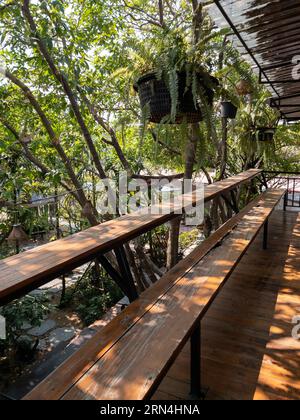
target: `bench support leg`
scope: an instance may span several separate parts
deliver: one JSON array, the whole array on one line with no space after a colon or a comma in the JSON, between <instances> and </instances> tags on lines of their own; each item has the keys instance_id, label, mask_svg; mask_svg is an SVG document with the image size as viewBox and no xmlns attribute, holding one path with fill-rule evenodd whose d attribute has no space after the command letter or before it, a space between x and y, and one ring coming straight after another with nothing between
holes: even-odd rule
<instances>
[{"instance_id":1,"label":"bench support leg","mask_svg":"<svg viewBox=\"0 0 300 420\"><path fill-rule=\"evenodd\" d=\"M237 203L236 198L234 191L230 191L230 198L223 194L221 196L227 205L229 207L233 210L235 214L238 214L239 212L239 207Z\"/></svg>"},{"instance_id":2,"label":"bench support leg","mask_svg":"<svg viewBox=\"0 0 300 420\"><path fill-rule=\"evenodd\" d=\"M201 334L200 321L197 326L193 332L191 336L191 356L190 354L191 360L190 366L191 372L190 370L191 380L191 389L190 393L193 398L202 399L205 397L201 389Z\"/></svg>"},{"instance_id":3,"label":"bench support leg","mask_svg":"<svg viewBox=\"0 0 300 420\"><path fill-rule=\"evenodd\" d=\"M118 248L115 252L120 271L121 274L114 268L105 256L101 255L98 256L98 260L105 270L110 276L118 285L131 302L138 298L138 295L131 272L129 266L124 249Z\"/></svg>"},{"instance_id":4,"label":"bench support leg","mask_svg":"<svg viewBox=\"0 0 300 420\"><path fill-rule=\"evenodd\" d=\"M121 274L125 281L130 292L130 294L128 297L131 302L138 298L138 294L134 281L130 267L127 258L125 250L123 246L120 247L115 249L115 254L117 259Z\"/></svg>"},{"instance_id":5,"label":"bench support leg","mask_svg":"<svg viewBox=\"0 0 300 420\"><path fill-rule=\"evenodd\" d=\"M286 211L288 202L288 192L287 190L284 196L284 213Z\"/></svg>"},{"instance_id":6,"label":"bench support leg","mask_svg":"<svg viewBox=\"0 0 300 420\"><path fill-rule=\"evenodd\" d=\"M268 236L269 220L267 219L264 225L263 242L263 248L265 251L268 247Z\"/></svg>"},{"instance_id":7,"label":"bench support leg","mask_svg":"<svg viewBox=\"0 0 300 420\"><path fill-rule=\"evenodd\" d=\"M262 176L262 184L266 189L267 191L268 189L268 184L265 173L263 171Z\"/></svg>"}]
</instances>

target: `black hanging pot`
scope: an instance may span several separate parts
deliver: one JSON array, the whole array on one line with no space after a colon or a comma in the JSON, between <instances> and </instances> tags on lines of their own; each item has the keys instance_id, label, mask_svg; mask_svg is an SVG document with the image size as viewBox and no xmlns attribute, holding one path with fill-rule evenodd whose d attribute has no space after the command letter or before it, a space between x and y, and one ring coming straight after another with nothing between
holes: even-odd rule
<instances>
[{"instance_id":1,"label":"black hanging pot","mask_svg":"<svg viewBox=\"0 0 300 420\"><path fill-rule=\"evenodd\" d=\"M221 117L224 118L235 119L236 117L237 112L238 108L235 105L228 101L223 101L221 104Z\"/></svg>"},{"instance_id":2,"label":"black hanging pot","mask_svg":"<svg viewBox=\"0 0 300 420\"><path fill-rule=\"evenodd\" d=\"M185 122L188 123L196 123L203 120L203 115L199 106L195 106L192 88L186 88L186 82L187 76L186 72L182 72L178 73L178 100L177 111L175 121L170 121L169 117L171 113L172 103L171 95L168 87L163 78L158 79L154 72L145 75L140 78L133 87L138 92L141 106L143 110L148 104L149 108L149 121L155 123L160 123L162 122L180 124ZM198 83L202 85L203 91L206 96L209 105L213 105L214 91L204 83L203 77L199 74ZM212 86L213 85L217 85L217 80L209 75Z\"/></svg>"},{"instance_id":3,"label":"black hanging pot","mask_svg":"<svg viewBox=\"0 0 300 420\"><path fill-rule=\"evenodd\" d=\"M257 137L258 141L265 142L272 142L274 139L274 137L276 130L275 128L259 128L257 133Z\"/></svg>"}]
</instances>

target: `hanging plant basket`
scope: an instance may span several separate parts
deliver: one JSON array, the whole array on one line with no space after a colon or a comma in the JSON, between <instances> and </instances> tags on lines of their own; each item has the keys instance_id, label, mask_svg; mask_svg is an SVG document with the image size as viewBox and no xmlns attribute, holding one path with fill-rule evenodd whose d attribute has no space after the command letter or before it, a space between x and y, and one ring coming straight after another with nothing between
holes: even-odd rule
<instances>
[{"instance_id":1,"label":"hanging plant basket","mask_svg":"<svg viewBox=\"0 0 300 420\"><path fill-rule=\"evenodd\" d=\"M20 224L15 224L12 229L7 239L7 241L11 243L15 243L19 242L20 243L27 242L29 239L26 233Z\"/></svg>"},{"instance_id":2,"label":"hanging plant basket","mask_svg":"<svg viewBox=\"0 0 300 420\"><path fill-rule=\"evenodd\" d=\"M158 79L155 73L150 73L143 76L138 80L134 86L134 89L138 92L142 110L149 105L149 121L155 123L160 123L162 122L180 124L185 122L188 123L196 123L203 120L203 115L199 106L195 106L192 88L186 87L186 72L178 73L178 103L176 116L175 120L171 122L167 117L171 115L172 101L170 91L164 79ZM214 97L214 90L203 83L203 77L199 74L198 82L203 89L205 95L206 95L208 104L212 105ZM213 85L217 85L217 80L210 76L212 86Z\"/></svg>"},{"instance_id":3,"label":"hanging plant basket","mask_svg":"<svg viewBox=\"0 0 300 420\"><path fill-rule=\"evenodd\" d=\"M258 141L265 142L271 142L274 140L274 136L276 131L276 128L270 128L260 127L262 128L258 128L257 135L257 137Z\"/></svg>"},{"instance_id":4,"label":"hanging plant basket","mask_svg":"<svg viewBox=\"0 0 300 420\"><path fill-rule=\"evenodd\" d=\"M221 104L221 117L224 118L235 119L236 117L237 112L238 108L235 105L228 101L223 101Z\"/></svg>"},{"instance_id":5,"label":"hanging plant basket","mask_svg":"<svg viewBox=\"0 0 300 420\"><path fill-rule=\"evenodd\" d=\"M243 96L248 95L252 93L252 87L249 82L243 79L242 79L236 84L236 88L238 95Z\"/></svg>"}]
</instances>

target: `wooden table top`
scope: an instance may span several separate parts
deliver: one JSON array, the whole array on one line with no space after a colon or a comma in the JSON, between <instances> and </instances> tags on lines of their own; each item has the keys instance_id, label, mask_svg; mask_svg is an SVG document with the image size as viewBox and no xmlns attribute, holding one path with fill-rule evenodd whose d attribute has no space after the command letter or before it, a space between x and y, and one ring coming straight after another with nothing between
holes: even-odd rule
<instances>
[{"instance_id":1,"label":"wooden table top","mask_svg":"<svg viewBox=\"0 0 300 420\"><path fill-rule=\"evenodd\" d=\"M83 264L99 255L107 252L137 237L146 232L175 218L174 211L169 214L150 214L150 208L144 209L104 223L72 235L66 238L55 241L0 261L0 304L6 303L18 294L24 294ZM207 186L204 191L204 202L209 201L219 195L227 192L257 177L263 171L255 169L251 169L240 174ZM183 195L185 206L200 204L195 199L194 193Z\"/></svg>"}]
</instances>

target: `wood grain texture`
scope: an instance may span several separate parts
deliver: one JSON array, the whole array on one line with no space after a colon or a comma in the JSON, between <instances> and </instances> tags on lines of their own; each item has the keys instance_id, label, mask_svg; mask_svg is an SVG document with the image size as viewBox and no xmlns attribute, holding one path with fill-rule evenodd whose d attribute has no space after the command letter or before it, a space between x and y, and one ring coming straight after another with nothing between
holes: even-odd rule
<instances>
[{"instance_id":1,"label":"wood grain texture","mask_svg":"<svg viewBox=\"0 0 300 420\"><path fill-rule=\"evenodd\" d=\"M68 237L36 248L12 257L0 261L0 304L6 303L18 294L26 293L76 267L94 258L100 253L105 253L122 244L174 218L174 213L166 214L150 214L150 208L133 213L88 229ZM206 187L204 194L204 201L208 201L220 194L235 188L258 176L262 171L253 169ZM183 195L182 201L188 207L197 204L194 193ZM178 205L170 208L175 212L179 209Z\"/></svg>"},{"instance_id":2,"label":"wood grain texture","mask_svg":"<svg viewBox=\"0 0 300 420\"><path fill-rule=\"evenodd\" d=\"M50 399L55 400L61 398L72 385L89 370L92 365L110 348L116 343L118 339L142 317L158 300L164 294L184 275L192 269L201 259L227 236L231 232L247 213L262 202L264 195L254 200L239 213L223 225L204 242L199 246L187 257L178 264L149 289L148 289L133 303L128 307L108 325L95 335L91 340L59 367L28 395L25 399Z\"/></svg>"},{"instance_id":3,"label":"wood grain texture","mask_svg":"<svg viewBox=\"0 0 300 420\"><path fill-rule=\"evenodd\" d=\"M279 190L273 190L265 194L263 202L244 217L234 231L226 238L221 246L212 251L188 273L181 278L171 289L156 302L131 329L127 331L113 347L101 357L87 373L64 395L63 400L107 400L146 399L171 365L189 337L193 328L202 318L224 284L282 197L284 192Z\"/></svg>"},{"instance_id":4,"label":"wood grain texture","mask_svg":"<svg viewBox=\"0 0 300 420\"><path fill-rule=\"evenodd\" d=\"M262 250L262 233L255 240L206 314L201 323L202 333L202 384L208 391L206 399L212 400L300 400L300 340L295 340L290 336L294 325L290 322L294 316L300 315L300 213L275 211L270 220L269 245L268 250ZM189 399L189 346L187 345L181 353L154 395L153 399L161 399L167 396L171 400Z\"/></svg>"},{"instance_id":5,"label":"wood grain texture","mask_svg":"<svg viewBox=\"0 0 300 420\"><path fill-rule=\"evenodd\" d=\"M119 340L104 353L99 359L65 394L61 399L141 399L146 398L165 373L166 369L171 365L189 337L192 329L203 316L241 258L257 235L266 219L268 218L283 195L284 191L274 190L266 193L263 200L245 216L239 224L224 241L221 247L217 247L181 278L163 295L156 302L138 321L121 336Z\"/></svg>"}]
</instances>

